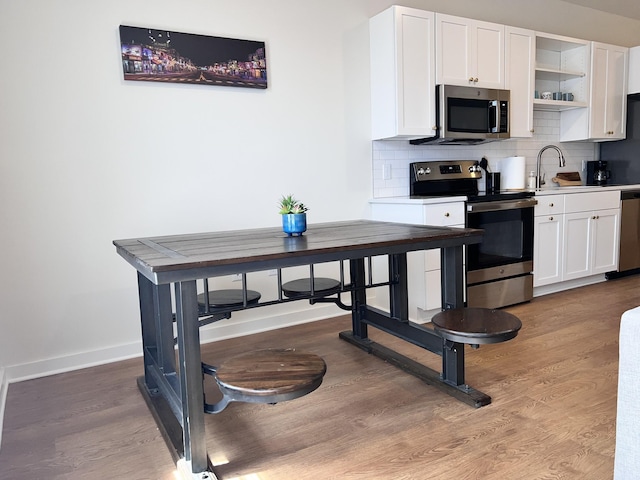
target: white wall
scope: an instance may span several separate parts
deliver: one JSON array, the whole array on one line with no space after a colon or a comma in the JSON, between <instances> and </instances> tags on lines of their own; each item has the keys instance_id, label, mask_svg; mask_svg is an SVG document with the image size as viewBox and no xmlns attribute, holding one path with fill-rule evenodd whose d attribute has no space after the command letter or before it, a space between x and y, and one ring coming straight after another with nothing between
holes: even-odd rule
<instances>
[{"instance_id":1,"label":"white wall","mask_svg":"<svg viewBox=\"0 0 640 480\"><path fill-rule=\"evenodd\" d=\"M112 239L277 225L276 201L282 193L295 193L311 206L310 222L367 217L367 200L372 196L372 144L369 140L368 19L392 3L387 0L200 0L141 2L124 1L34 0L19 2L0 1L0 41L4 74L0 75L0 249L2 253L0 363L10 381L139 354L137 290L134 270L115 254ZM122 81L118 33L120 23L178 31L266 41L270 85L266 91ZM626 45L640 44L640 23L552 0L521 2L503 0L425 1L404 1L405 5ZM220 324L224 334L233 335L284 322L308 320L334 312L312 309L301 302L281 310L252 310ZM255 322L263 316L272 317L268 323Z\"/></svg>"}]
</instances>

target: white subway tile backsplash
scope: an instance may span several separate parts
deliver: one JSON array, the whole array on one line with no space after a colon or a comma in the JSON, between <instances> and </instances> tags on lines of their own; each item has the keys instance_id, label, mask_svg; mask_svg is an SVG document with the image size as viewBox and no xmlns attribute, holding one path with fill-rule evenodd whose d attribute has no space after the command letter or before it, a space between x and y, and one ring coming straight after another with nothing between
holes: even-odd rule
<instances>
[{"instance_id":1,"label":"white subway tile backsplash","mask_svg":"<svg viewBox=\"0 0 640 480\"><path fill-rule=\"evenodd\" d=\"M415 146L406 141L390 140L373 141L372 167L373 173L373 194L375 198L382 197L405 196L409 194L409 164L416 161L445 160L460 160L465 159L480 160L484 155L493 167L501 158L517 155L525 156L527 173L535 169L537 154L542 147L549 144L556 145L562 150L567 162L564 168L559 168L557 155L552 151L545 152L542 159L542 170L546 175L547 183L559 171L579 171L584 180L585 172L581 172L582 160L595 160L595 144L587 142L559 142L559 112L534 111L534 136L529 139L519 138L473 146ZM383 179L383 164L391 164L391 177L388 181Z\"/></svg>"}]
</instances>

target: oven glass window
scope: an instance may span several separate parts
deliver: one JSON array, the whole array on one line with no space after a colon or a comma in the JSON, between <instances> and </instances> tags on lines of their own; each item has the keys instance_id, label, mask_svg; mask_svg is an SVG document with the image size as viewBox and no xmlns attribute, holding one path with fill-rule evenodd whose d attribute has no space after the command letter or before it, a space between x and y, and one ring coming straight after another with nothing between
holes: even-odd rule
<instances>
[{"instance_id":1,"label":"oven glass window","mask_svg":"<svg viewBox=\"0 0 640 480\"><path fill-rule=\"evenodd\" d=\"M484 235L481 243L468 246L467 263L469 270L476 270L532 260L533 254L533 208L516 209L486 212L473 212L468 214L468 227L484 229Z\"/></svg>"},{"instance_id":2,"label":"oven glass window","mask_svg":"<svg viewBox=\"0 0 640 480\"><path fill-rule=\"evenodd\" d=\"M490 131L489 118L489 102L485 100L454 98L451 97L447 99L447 130L453 132L482 133L487 133Z\"/></svg>"}]
</instances>

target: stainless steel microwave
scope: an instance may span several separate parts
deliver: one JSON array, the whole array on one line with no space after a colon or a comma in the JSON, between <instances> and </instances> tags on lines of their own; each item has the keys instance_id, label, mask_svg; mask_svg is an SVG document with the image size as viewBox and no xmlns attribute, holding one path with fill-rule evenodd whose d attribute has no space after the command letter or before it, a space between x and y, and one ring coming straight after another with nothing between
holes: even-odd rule
<instances>
[{"instance_id":1,"label":"stainless steel microwave","mask_svg":"<svg viewBox=\"0 0 640 480\"><path fill-rule=\"evenodd\" d=\"M448 144L477 144L510 138L509 129L510 124L509 115L510 91L506 90L446 85L437 85L436 90L436 116L437 132L434 137L410 140L411 144L417 145L429 143Z\"/></svg>"}]
</instances>

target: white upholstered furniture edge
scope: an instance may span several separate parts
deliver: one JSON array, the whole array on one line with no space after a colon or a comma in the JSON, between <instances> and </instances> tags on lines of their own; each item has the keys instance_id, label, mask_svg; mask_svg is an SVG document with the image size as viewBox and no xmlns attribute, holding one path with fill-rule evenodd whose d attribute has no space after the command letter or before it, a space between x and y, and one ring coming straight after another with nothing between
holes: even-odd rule
<instances>
[{"instance_id":1,"label":"white upholstered furniture edge","mask_svg":"<svg viewBox=\"0 0 640 480\"><path fill-rule=\"evenodd\" d=\"M640 479L640 307L625 311L621 318L619 338L619 369L617 405L614 480L635 480Z\"/></svg>"}]
</instances>

